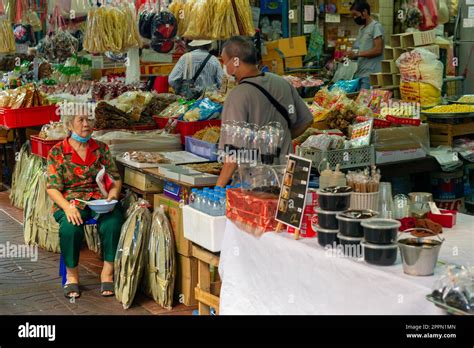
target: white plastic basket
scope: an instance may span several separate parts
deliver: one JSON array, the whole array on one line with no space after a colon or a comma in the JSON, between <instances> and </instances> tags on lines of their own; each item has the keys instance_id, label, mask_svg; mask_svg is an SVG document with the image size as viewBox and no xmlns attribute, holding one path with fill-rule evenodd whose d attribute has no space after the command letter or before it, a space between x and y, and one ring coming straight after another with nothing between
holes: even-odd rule
<instances>
[{"instance_id":1,"label":"white plastic basket","mask_svg":"<svg viewBox=\"0 0 474 348\"><path fill-rule=\"evenodd\" d=\"M378 210L378 206L379 192L369 193L359 193L353 192L351 195L350 209L365 210L369 209L370 210L376 211Z\"/></svg>"}]
</instances>

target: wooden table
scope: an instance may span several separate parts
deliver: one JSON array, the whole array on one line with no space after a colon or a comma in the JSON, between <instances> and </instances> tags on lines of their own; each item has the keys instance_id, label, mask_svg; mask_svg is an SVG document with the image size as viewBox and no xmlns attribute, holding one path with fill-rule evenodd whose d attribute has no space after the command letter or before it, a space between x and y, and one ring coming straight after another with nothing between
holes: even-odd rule
<instances>
[{"instance_id":1,"label":"wooden table","mask_svg":"<svg viewBox=\"0 0 474 348\"><path fill-rule=\"evenodd\" d=\"M217 270L219 263L220 256L205 249L193 243L192 250L192 256L198 260L198 283L195 289L195 298L198 302L199 315L210 315L210 310L211 306L215 310L216 314L219 314L219 305L220 301L219 297L221 284L220 280L215 282L211 282L211 277L210 266L214 266Z\"/></svg>"}]
</instances>

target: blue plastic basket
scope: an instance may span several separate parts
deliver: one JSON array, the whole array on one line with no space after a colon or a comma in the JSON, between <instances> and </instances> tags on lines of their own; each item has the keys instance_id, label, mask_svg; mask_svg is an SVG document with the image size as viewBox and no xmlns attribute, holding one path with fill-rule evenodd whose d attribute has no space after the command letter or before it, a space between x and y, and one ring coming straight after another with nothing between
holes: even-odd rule
<instances>
[{"instance_id":1,"label":"blue plastic basket","mask_svg":"<svg viewBox=\"0 0 474 348\"><path fill-rule=\"evenodd\" d=\"M218 148L218 144L206 142L186 135L185 140L185 150L199 156L207 159L211 161L217 161L218 156L217 153Z\"/></svg>"}]
</instances>

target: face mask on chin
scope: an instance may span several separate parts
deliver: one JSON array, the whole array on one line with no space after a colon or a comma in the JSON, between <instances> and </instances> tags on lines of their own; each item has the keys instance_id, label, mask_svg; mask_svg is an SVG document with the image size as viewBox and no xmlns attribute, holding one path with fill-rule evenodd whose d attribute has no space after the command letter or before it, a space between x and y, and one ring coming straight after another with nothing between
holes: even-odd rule
<instances>
[{"instance_id":1,"label":"face mask on chin","mask_svg":"<svg viewBox=\"0 0 474 348\"><path fill-rule=\"evenodd\" d=\"M230 74L227 69L227 65L225 63L223 66L223 70L224 74L228 79L228 80L232 81L235 80L235 72L234 70L234 74Z\"/></svg>"},{"instance_id":2,"label":"face mask on chin","mask_svg":"<svg viewBox=\"0 0 474 348\"><path fill-rule=\"evenodd\" d=\"M362 16L357 16L359 17L354 18L354 22L358 25L365 25L367 21L364 17L363 19Z\"/></svg>"}]
</instances>

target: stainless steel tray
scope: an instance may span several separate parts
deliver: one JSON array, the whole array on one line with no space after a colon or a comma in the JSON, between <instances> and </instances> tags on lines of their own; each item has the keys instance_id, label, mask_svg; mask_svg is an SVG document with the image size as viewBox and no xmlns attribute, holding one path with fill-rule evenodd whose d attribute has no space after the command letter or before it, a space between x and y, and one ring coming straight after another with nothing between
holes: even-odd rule
<instances>
[{"instance_id":1,"label":"stainless steel tray","mask_svg":"<svg viewBox=\"0 0 474 348\"><path fill-rule=\"evenodd\" d=\"M434 297L430 294L426 295L426 299L431 302L433 303L438 307L443 309L447 311L447 313L454 315L474 315L474 309L471 309L471 311L467 312L450 306L433 298Z\"/></svg>"},{"instance_id":2,"label":"stainless steel tray","mask_svg":"<svg viewBox=\"0 0 474 348\"><path fill-rule=\"evenodd\" d=\"M456 96L458 97L448 98L445 100L450 104L457 104L470 105L474 105L474 102L462 102L456 101L462 96Z\"/></svg>"},{"instance_id":3,"label":"stainless steel tray","mask_svg":"<svg viewBox=\"0 0 474 348\"><path fill-rule=\"evenodd\" d=\"M430 113L422 111L420 112L428 118L441 119L463 118L474 118L474 112L460 113Z\"/></svg>"}]
</instances>

